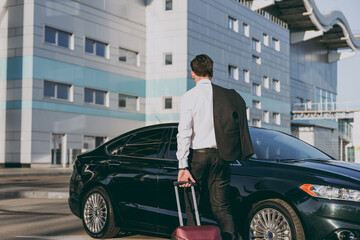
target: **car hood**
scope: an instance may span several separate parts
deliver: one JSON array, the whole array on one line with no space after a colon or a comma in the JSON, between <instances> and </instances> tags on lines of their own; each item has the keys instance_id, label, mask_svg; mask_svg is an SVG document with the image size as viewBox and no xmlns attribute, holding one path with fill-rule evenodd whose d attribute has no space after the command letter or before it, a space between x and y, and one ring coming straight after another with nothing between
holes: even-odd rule
<instances>
[{"instance_id":1,"label":"car hood","mask_svg":"<svg viewBox=\"0 0 360 240\"><path fill-rule=\"evenodd\" d=\"M289 174L300 174L314 177L315 178L321 179L326 182L330 182L335 183L341 185L346 182L351 182L360 189L360 164L333 160L309 159L305 160L277 160L271 161L251 160L253 166L271 168L271 172L275 172L279 171L284 172L285 170Z\"/></svg>"},{"instance_id":2,"label":"car hood","mask_svg":"<svg viewBox=\"0 0 360 240\"><path fill-rule=\"evenodd\" d=\"M344 177L352 178L352 179L360 181L360 164L355 163L345 162L334 160L307 159L309 160L303 160L281 161L278 163L282 164L300 167L302 168L306 168L315 172L324 173L326 172L331 174L332 175L340 175Z\"/></svg>"}]
</instances>

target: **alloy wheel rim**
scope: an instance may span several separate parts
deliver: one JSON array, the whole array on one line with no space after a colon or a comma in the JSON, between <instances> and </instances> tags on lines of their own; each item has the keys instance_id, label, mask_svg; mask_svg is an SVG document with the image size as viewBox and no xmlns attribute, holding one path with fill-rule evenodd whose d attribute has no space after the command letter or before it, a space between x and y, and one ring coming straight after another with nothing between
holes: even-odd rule
<instances>
[{"instance_id":1,"label":"alloy wheel rim","mask_svg":"<svg viewBox=\"0 0 360 240\"><path fill-rule=\"evenodd\" d=\"M87 227L90 231L94 233L98 233L103 230L105 226L107 218L108 213L106 203L104 199L101 195L97 193L93 193L88 197L84 207L84 220Z\"/></svg>"},{"instance_id":2,"label":"alloy wheel rim","mask_svg":"<svg viewBox=\"0 0 360 240\"><path fill-rule=\"evenodd\" d=\"M291 240L292 238L291 230L290 225L286 218L285 218L283 214L276 210L271 208L262 209L254 215L251 221L249 232L250 234L250 239L259 240Z\"/></svg>"}]
</instances>

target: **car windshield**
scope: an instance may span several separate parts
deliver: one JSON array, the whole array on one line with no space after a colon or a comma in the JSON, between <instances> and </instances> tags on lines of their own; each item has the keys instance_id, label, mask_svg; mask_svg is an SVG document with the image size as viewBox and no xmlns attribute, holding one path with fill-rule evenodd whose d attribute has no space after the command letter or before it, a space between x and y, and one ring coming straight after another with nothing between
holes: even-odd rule
<instances>
[{"instance_id":1,"label":"car windshield","mask_svg":"<svg viewBox=\"0 0 360 240\"><path fill-rule=\"evenodd\" d=\"M304 142L294 137L278 132L270 130L254 128L250 128L251 138L255 153L255 154L250 157L254 159L271 160L291 160L314 159L322 159L331 160L332 158L327 155L319 150Z\"/></svg>"}]
</instances>

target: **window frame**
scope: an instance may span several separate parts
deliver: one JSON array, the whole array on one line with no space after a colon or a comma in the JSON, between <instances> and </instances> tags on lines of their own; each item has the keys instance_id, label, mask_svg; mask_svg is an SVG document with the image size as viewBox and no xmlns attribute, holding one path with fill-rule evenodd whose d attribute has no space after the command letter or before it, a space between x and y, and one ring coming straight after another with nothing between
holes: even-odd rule
<instances>
[{"instance_id":1,"label":"window frame","mask_svg":"<svg viewBox=\"0 0 360 240\"><path fill-rule=\"evenodd\" d=\"M243 79L245 83L250 83L250 71L247 69L243 69Z\"/></svg>"},{"instance_id":2,"label":"window frame","mask_svg":"<svg viewBox=\"0 0 360 240\"><path fill-rule=\"evenodd\" d=\"M109 92L105 90L96 89L94 88L84 87L84 103L87 104L94 106L101 106L108 107L108 98ZM96 92L100 92L104 93L104 104L100 104L96 103ZM86 90L90 90L94 92L92 92L92 97L93 101L91 102L86 101Z\"/></svg>"},{"instance_id":3,"label":"window frame","mask_svg":"<svg viewBox=\"0 0 360 240\"><path fill-rule=\"evenodd\" d=\"M92 55L90 56L95 56L107 59L111 58L110 57L110 50L109 43L108 43L101 41L88 37L85 36L84 43L84 48L85 54ZM98 50L97 45L100 44L104 44L105 46L104 52L104 56L100 55L97 54ZM92 43L92 52L87 51L87 41L91 41Z\"/></svg>"},{"instance_id":4,"label":"window frame","mask_svg":"<svg viewBox=\"0 0 360 240\"><path fill-rule=\"evenodd\" d=\"M166 66L173 66L173 53L171 52L165 52L163 55L163 65ZM169 64L167 64L167 60L166 58L167 56L171 56L171 63Z\"/></svg>"},{"instance_id":5,"label":"window frame","mask_svg":"<svg viewBox=\"0 0 360 240\"><path fill-rule=\"evenodd\" d=\"M235 80L239 80L239 78L238 67L237 67L233 65L228 65L228 78L231 79Z\"/></svg>"},{"instance_id":6,"label":"window frame","mask_svg":"<svg viewBox=\"0 0 360 240\"><path fill-rule=\"evenodd\" d=\"M164 0L164 10L165 12L172 11L173 11L173 2L174 4L173 0ZM171 2L171 9L167 9L167 2Z\"/></svg>"},{"instance_id":7,"label":"window frame","mask_svg":"<svg viewBox=\"0 0 360 240\"><path fill-rule=\"evenodd\" d=\"M119 54L118 61L123 64L127 64L127 65L139 67L140 65L140 56L138 51L131 50L123 47L119 47ZM128 61L129 53L135 54L135 60L136 58L135 64L129 63ZM120 51L125 51L126 53L126 60L124 61L120 60L121 56Z\"/></svg>"},{"instance_id":8,"label":"window frame","mask_svg":"<svg viewBox=\"0 0 360 240\"><path fill-rule=\"evenodd\" d=\"M54 46L60 47L64 49L74 50L74 33L53 27L46 25L44 25L44 36L43 40L45 44L48 44ZM68 36L68 45L67 47L60 45L59 44L59 32L64 33ZM51 29L51 30L55 31L55 41L54 43L46 41L46 36L47 29Z\"/></svg>"},{"instance_id":9,"label":"window frame","mask_svg":"<svg viewBox=\"0 0 360 240\"><path fill-rule=\"evenodd\" d=\"M140 111L139 96L127 94L122 93L118 93L118 108L124 110L129 110ZM136 105L135 109L131 108L130 109L127 105L127 101L128 97L131 98L135 98ZM125 107L120 106L120 95L125 96Z\"/></svg>"},{"instance_id":10,"label":"window frame","mask_svg":"<svg viewBox=\"0 0 360 240\"><path fill-rule=\"evenodd\" d=\"M173 109L173 100L172 96L167 96L163 97L163 109L165 110L169 110ZM166 107L166 100L171 100L171 107L169 108Z\"/></svg>"},{"instance_id":11,"label":"window frame","mask_svg":"<svg viewBox=\"0 0 360 240\"><path fill-rule=\"evenodd\" d=\"M247 37L250 37L250 25L244 22L243 23L243 35Z\"/></svg>"},{"instance_id":12,"label":"window frame","mask_svg":"<svg viewBox=\"0 0 360 240\"><path fill-rule=\"evenodd\" d=\"M228 29L232 30L234 32L238 33L239 29L238 23L238 19L235 18L231 16L228 16Z\"/></svg>"},{"instance_id":13,"label":"window frame","mask_svg":"<svg viewBox=\"0 0 360 240\"><path fill-rule=\"evenodd\" d=\"M252 83L253 91L252 93L256 96L261 97L261 85L257 83L254 82Z\"/></svg>"},{"instance_id":14,"label":"window frame","mask_svg":"<svg viewBox=\"0 0 360 240\"><path fill-rule=\"evenodd\" d=\"M280 80L276 79L273 78L272 81L272 90L277 91L275 92L279 92L281 91Z\"/></svg>"},{"instance_id":15,"label":"window frame","mask_svg":"<svg viewBox=\"0 0 360 240\"><path fill-rule=\"evenodd\" d=\"M44 99L48 99L60 101L73 102L73 86L72 84L57 82L46 80L44 80L43 83L43 95ZM45 84L48 83L54 84L54 96L46 96L45 93ZM63 98L59 98L58 95L59 85L66 86L67 88L67 96L69 96L65 99Z\"/></svg>"}]
</instances>

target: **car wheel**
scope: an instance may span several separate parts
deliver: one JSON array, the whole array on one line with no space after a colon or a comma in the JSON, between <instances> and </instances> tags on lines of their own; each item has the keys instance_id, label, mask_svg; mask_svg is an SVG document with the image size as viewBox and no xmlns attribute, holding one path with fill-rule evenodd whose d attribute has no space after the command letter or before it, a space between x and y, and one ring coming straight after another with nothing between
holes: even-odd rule
<instances>
[{"instance_id":1,"label":"car wheel","mask_svg":"<svg viewBox=\"0 0 360 240\"><path fill-rule=\"evenodd\" d=\"M110 238L115 236L119 233L120 229L115 225L115 217L113 208L110 200L108 195L105 190L101 187L96 187L92 189L85 195L82 207L83 219L83 225L86 231L91 237L96 238Z\"/></svg>"},{"instance_id":2,"label":"car wheel","mask_svg":"<svg viewBox=\"0 0 360 240\"><path fill-rule=\"evenodd\" d=\"M299 218L291 206L284 201L279 199L270 199L256 203L248 215L247 228L246 232L248 236L244 239L261 240L305 240L305 236L301 222Z\"/></svg>"}]
</instances>

